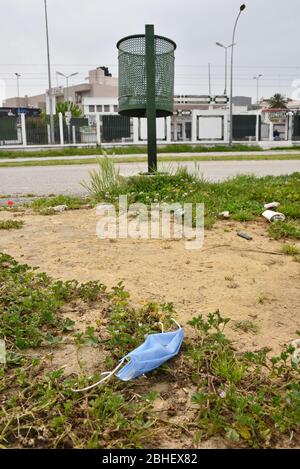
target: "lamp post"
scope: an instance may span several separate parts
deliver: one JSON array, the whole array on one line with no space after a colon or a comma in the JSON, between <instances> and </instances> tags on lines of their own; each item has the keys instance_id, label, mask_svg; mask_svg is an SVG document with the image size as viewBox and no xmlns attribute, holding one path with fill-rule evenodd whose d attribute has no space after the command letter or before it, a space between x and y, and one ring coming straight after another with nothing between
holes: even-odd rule
<instances>
[{"instance_id":1,"label":"lamp post","mask_svg":"<svg viewBox=\"0 0 300 469\"><path fill-rule=\"evenodd\" d=\"M259 102L259 82L260 78L264 75L260 74L254 77L252 78L257 81L257 106Z\"/></svg>"},{"instance_id":2,"label":"lamp post","mask_svg":"<svg viewBox=\"0 0 300 469\"><path fill-rule=\"evenodd\" d=\"M233 135L233 101L232 103L233 97L233 54L234 48L232 45L231 50L231 72L230 93L230 126L229 139L229 143L230 147L232 145ZM245 4L240 5L240 9L234 25L233 33L232 38L232 44L236 43L235 42L235 35L238 22L242 12L245 10L246 6Z\"/></svg>"},{"instance_id":3,"label":"lamp post","mask_svg":"<svg viewBox=\"0 0 300 469\"><path fill-rule=\"evenodd\" d=\"M47 0L44 0L45 16L46 36L47 48L47 52L48 74L48 90L49 100L50 122L50 144L54 144L55 142L54 125L54 118L53 107L52 94L51 73L50 57L49 38L48 21L47 4Z\"/></svg>"},{"instance_id":4,"label":"lamp post","mask_svg":"<svg viewBox=\"0 0 300 469\"><path fill-rule=\"evenodd\" d=\"M75 76L78 75L78 72L73 73L68 75L65 75L64 73L57 71L56 73L61 76L65 78L66 80L67 99L67 102L69 102L69 80L70 78Z\"/></svg>"},{"instance_id":5,"label":"lamp post","mask_svg":"<svg viewBox=\"0 0 300 469\"><path fill-rule=\"evenodd\" d=\"M228 49L234 46L236 44L231 44L227 46L225 46L222 44L218 42L216 42L216 45L224 49L225 51L225 83L224 94L226 97L227 93L227 82L228 68L227 64L228 60Z\"/></svg>"},{"instance_id":6,"label":"lamp post","mask_svg":"<svg viewBox=\"0 0 300 469\"><path fill-rule=\"evenodd\" d=\"M19 73L15 73L15 75L17 79L17 96L19 102L20 95L19 80L21 76Z\"/></svg>"},{"instance_id":7,"label":"lamp post","mask_svg":"<svg viewBox=\"0 0 300 469\"><path fill-rule=\"evenodd\" d=\"M67 100L68 105L67 108L67 110L69 114L69 116L66 112L65 116L67 125L68 133L68 141L70 144L71 138L70 118L71 117L69 103L69 79L72 77L77 75L79 73L77 72L67 75L64 74L64 73L57 71L56 73L66 79Z\"/></svg>"}]
</instances>

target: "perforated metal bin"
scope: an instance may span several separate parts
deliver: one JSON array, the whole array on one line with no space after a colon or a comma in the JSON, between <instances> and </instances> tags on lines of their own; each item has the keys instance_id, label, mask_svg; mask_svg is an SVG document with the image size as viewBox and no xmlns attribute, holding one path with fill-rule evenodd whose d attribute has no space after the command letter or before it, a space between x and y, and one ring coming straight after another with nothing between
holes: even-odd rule
<instances>
[{"instance_id":1,"label":"perforated metal bin","mask_svg":"<svg viewBox=\"0 0 300 469\"><path fill-rule=\"evenodd\" d=\"M119 113L125 115L136 117L145 117L147 105L147 66L146 39L145 35L132 35L122 39L116 44L119 51ZM170 39L160 36L155 35L155 87L156 117L161 117L173 115L174 91L174 52L176 48L176 44Z\"/></svg>"}]
</instances>

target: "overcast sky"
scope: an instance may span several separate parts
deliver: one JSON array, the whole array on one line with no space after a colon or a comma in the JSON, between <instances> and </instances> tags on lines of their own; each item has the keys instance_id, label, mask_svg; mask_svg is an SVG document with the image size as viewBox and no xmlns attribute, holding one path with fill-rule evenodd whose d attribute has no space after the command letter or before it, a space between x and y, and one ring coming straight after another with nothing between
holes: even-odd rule
<instances>
[{"instance_id":1,"label":"overcast sky","mask_svg":"<svg viewBox=\"0 0 300 469\"><path fill-rule=\"evenodd\" d=\"M117 55L116 42L124 36L143 32L145 23L155 23L156 33L170 37L177 43L175 92L183 94L208 94L208 63L211 63L212 94L221 94L224 89L224 51L215 45L216 41L230 45L233 26L241 1L236 0L48 0L48 7L51 53L53 85L64 84L62 77L58 81L55 72L59 70L65 73L81 72L72 83L84 82L88 70L106 64L113 74L117 75ZM300 0L248 0L238 26L235 53L235 75L234 94L256 97L256 83L253 77L258 74L263 74L260 87L260 95L266 97L278 92L291 96L294 90L291 84L300 77L299 34ZM21 95L42 93L47 85L46 51L44 13L44 0L1 0L0 57L0 81L4 80L7 97L17 95L15 72L21 73L20 85Z\"/></svg>"}]
</instances>

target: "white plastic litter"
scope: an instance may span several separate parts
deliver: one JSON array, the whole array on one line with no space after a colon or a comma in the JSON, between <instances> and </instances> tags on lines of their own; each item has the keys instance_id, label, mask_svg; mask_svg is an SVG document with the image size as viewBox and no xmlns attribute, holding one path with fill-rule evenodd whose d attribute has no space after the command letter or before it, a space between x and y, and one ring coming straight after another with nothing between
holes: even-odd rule
<instances>
[{"instance_id":1,"label":"white plastic litter","mask_svg":"<svg viewBox=\"0 0 300 469\"><path fill-rule=\"evenodd\" d=\"M292 342L293 349L294 347L295 349L295 351L294 351L291 359L294 364L298 365L300 362L300 339L298 339Z\"/></svg>"},{"instance_id":2,"label":"white plastic litter","mask_svg":"<svg viewBox=\"0 0 300 469\"><path fill-rule=\"evenodd\" d=\"M6 347L5 342L4 340L0 340L0 364L5 364L6 362Z\"/></svg>"},{"instance_id":3,"label":"white plastic litter","mask_svg":"<svg viewBox=\"0 0 300 469\"><path fill-rule=\"evenodd\" d=\"M229 211L224 211L220 213L219 212L219 216L224 218L227 219L231 216L230 215Z\"/></svg>"},{"instance_id":4,"label":"white plastic litter","mask_svg":"<svg viewBox=\"0 0 300 469\"><path fill-rule=\"evenodd\" d=\"M274 202L276 201L269 203L264 205L264 208L267 209L277 208L281 205L280 204L279 202Z\"/></svg>"},{"instance_id":5,"label":"white plastic litter","mask_svg":"<svg viewBox=\"0 0 300 469\"><path fill-rule=\"evenodd\" d=\"M286 219L285 215L279 212L275 212L271 210L265 210L267 211L263 212L262 216L270 222L283 221Z\"/></svg>"},{"instance_id":6,"label":"white plastic litter","mask_svg":"<svg viewBox=\"0 0 300 469\"><path fill-rule=\"evenodd\" d=\"M54 207L53 206L53 210L56 212L63 212L67 210L68 210L68 206L66 205L59 205Z\"/></svg>"}]
</instances>

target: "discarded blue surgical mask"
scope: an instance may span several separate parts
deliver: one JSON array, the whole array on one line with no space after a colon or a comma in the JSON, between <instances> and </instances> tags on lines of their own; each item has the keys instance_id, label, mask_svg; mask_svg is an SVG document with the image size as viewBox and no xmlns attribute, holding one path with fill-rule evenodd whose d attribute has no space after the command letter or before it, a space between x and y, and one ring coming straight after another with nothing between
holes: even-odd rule
<instances>
[{"instance_id":1,"label":"discarded blue surgical mask","mask_svg":"<svg viewBox=\"0 0 300 469\"><path fill-rule=\"evenodd\" d=\"M110 372L101 373L106 376L96 383L83 389L77 390L73 389L74 392L82 392L91 389L107 380L115 374L121 381L128 381L156 369L164 363L178 354L184 337L184 330L173 318L172 320L177 324L178 328L176 331L165 332L149 335L146 339L144 343L128 354L122 359L115 369ZM124 366L125 361L129 361Z\"/></svg>"}]
</instances>

